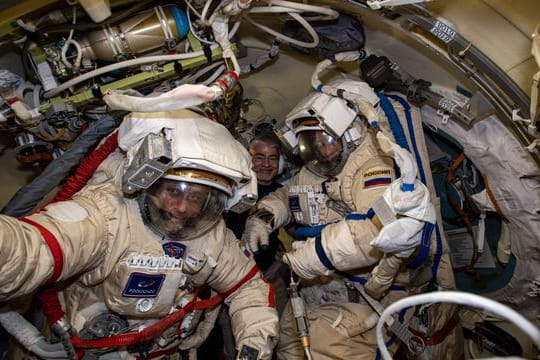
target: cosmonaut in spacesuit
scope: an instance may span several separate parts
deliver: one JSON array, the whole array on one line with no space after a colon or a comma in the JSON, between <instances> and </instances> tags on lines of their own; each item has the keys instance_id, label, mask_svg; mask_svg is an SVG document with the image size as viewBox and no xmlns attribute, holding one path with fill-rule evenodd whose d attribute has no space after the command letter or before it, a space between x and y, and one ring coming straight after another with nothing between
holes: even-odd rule
<instances>
[{"instance_id":1,"label":"cosmonaut in spacesuit","mask_svg":"<svg viewBox=\"0 0 540 360\"><path fill-rule=\"evenodd\" d=\"M248 219L243 239L253 251L266 242L269 232L294 220L298 225L295 237L308 239L293 242L293 251L285 254L283 259L300 278L300 295L305 304L309 327L310 351L315 359L373 359L377 350L374 326L377 321L377 312L392 302L426 287L427 278L415 276L422 270L407 269L407 263L414 257L427 224L434 225L436 216L427 188L416 178L417 170L411 155L380 132L369 129L357 106L341 97L345 91L371 104L373 110L379 99L370 87L362 81L350 79L338 79L330 83L338 97L315 91L303 99L285 118L286 127L294 133L297 144L289 140L290 145L297 148L304 164L300 171L282 187L258 202L255 210ZM295 311L294 303L280 318L280 338L277 348L278 359L304 359L306 340L299 341L297 331L303 330L295 322L302 311ZM401 170L400 176L396 179L392 156ZM400 320L406 325L413 311L408 311ZM391 341L394 352L399 341ZM284 139L292 139L285 131ZM388 330L387 341L393 334Z\"/></svg>"},{"instance_id":2,"label":"cosmonaut in spacesuit","mask_svg":"<svg viewBox=\"0 0 540 360\"><path fill-rule=\"evenodd\" d=\"M0 254L4 260L0 266L0 301L11 301L35 291L45 284L56 283L65 316L61 319L69 328L74 351L85 351L97 359L180 358L179 351L197 348L212 329L219 307L214 306L223 300L228 303L239 359L269 359L277 340L278 320L274 307L272 289L263 279L254 262L245 256L233 234L225 226L221 213L251 191L253 174L248 153L223 126L189 110L158 113L132 113L125 117L118 131L118 149L103 162L85 187L70 200L50 204L40 211L24 218L0 217ZM204 297L199 290L207 285L216 297ZM93 341L99 341L101 349L92 349Z\"/></svg>"}]
</instances>

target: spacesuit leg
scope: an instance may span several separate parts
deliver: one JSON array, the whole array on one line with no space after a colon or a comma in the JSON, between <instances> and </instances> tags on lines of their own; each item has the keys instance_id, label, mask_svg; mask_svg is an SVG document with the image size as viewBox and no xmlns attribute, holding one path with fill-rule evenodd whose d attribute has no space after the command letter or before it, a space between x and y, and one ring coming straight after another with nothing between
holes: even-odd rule
<instances>
[{"instance_id":1,"label":"spacesuit leg","mask_svg":"<svg viewBox=\"0 0 540 360\"><path fill-rule=\"evenodd\" d=\"M309 330L310 348L313 358L320 360L349 359L374 359L377 348L375 332L376 317L368 305L353 303L328 303L314 308L307 308L307 314L309 321ZM289 304L285 310L280 321L280 339L276 351L279 360L301 360L305 358L297 335L295 321ZM395 345L390 347L389 351L393 352L398 348L395 341ZM386 338L392 335L387 333Z\"/></svg>"}]
</instances>

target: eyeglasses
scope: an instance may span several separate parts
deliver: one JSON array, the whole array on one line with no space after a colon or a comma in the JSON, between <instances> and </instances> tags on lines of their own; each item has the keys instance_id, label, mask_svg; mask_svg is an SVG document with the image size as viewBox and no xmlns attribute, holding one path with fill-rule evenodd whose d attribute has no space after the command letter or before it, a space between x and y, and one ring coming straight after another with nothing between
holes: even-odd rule
<instances>
[{"instance_id":1,"label":"eyeglasses","mask_svg":"<svg viewBox=\"0 0 540 360\"><path fill-rule=\"evenodd\" d=\"M254 157L253 155L252 161L255 163L266 163L266 162L270 163L274 163L279 161L279 156L275 156L275 155L272 156L256 155Z\"/></svg>"}]
</instances>

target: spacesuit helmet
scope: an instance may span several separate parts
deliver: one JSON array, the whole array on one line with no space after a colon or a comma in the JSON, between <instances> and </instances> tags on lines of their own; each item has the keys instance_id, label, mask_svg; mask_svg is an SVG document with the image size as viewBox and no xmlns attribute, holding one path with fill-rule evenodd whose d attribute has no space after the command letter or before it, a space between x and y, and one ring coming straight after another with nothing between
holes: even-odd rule
<instances>
[{"instance_id":1,"label":"spacesuit helmet","mask_svg":"<svg viewBox=\"0 0 540 360\"><path fill-rule=\"evenodd\" d=\"M231 180L212 172L195 169L183 168L174 168L169 170L146 190L141 193L142 214L146 224L159 234L170 240L188 240L203 234L213 227L219 220L226 206L228 198L232 195L233 184Z\"/></svg>"},{"instance_id":2,"label":"spacesuit helmet","mask_svg":"<svg viewBox=\"0 0 540 360\"><path fill-rule=\"evenodd\" d=\"M223 211L235 207L245 199L256 201L256 183L251 181L254 177L248 152L231 134L224 126L194 112L186 109L164 113L133 113L125 117L119 129L119 146L126 151L127 165L122 178L122 188L125 193L136 195L144 223L158 235L173 241L190 240L207 232L220 221Z\"/></svg>"},{"instance_id":3,"label":"spacesuit helmet","mask_svg":"<svg viewBox=\"0 0 540 360\"><path fill-rule=\"evenodd\" d=\"M285 121L286 127L294 133L296 143L292 144L289 140L289 146L297 151L307 168L312 172L322 177L330 177L339 174L348 159L350 153L357 147L364 135L366 128L356 107L345 99L319 92L312 92L298 103L288 114ZM359 80L346 78L340 78L329 82L328 86L354 93L363 100L375 105L378 101L378 97L367 83ZM284 136L285 140L292 137Z\"/></svg>"},{"instance_id":4,"label":"spacesuit helmet","mask_svg":"<svg viewBox=\"0 0 540 360\"><path fill-rule=\"evenodd\" d=\"M344 150L343 140L332 135L325 131L318 125L319 121L314 118L302 118L298 126L301 130L297 131L298 152L305 166L312 172L322 177L333 176L337 174L346 160L347 153Z\"/></svg>"}]
</instances>

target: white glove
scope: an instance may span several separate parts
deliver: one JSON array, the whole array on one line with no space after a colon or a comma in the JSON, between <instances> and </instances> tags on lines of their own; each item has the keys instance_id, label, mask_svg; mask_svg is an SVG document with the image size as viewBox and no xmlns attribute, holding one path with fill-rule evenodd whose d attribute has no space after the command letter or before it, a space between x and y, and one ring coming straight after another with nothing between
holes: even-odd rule
<instances>
[{"instance_id":1,"label":"white glove","mask_svg":"<svg viewBox=\"0 0 540 360\"><path fill-rule=\"evenodd\" d=\"M259 249L259 243L263 247L268 246L269 242L269 234L273 231L270 225L261 219L253 216L247 219L246 222L244 231L242 235L242 240L248 247L253 253L257 253Z\"/></svg>"},{"instance_id":2,"label":"white glove","mask_svg":"<svg viewBox=\"0 0 540 360\"><path fill-rule=\"evenodd\" d=\"M379 233L370 243L370 245L386 253L393 253L400 257L409 257L414 251L415 247L419 245L421 241L424 222L407 217L402 217L384 226Z\"/></svg>"},{"instance_id":3,"label":"white glove","mask_svg":"<svg viewBox=\"0 0 540 360\"><path fill-rule=\"evenodd\" d=\"M402 148L391 140L381 132L378 132L376 136L381 149L388 154L392 154L399 167L401 175L400 178L395 180L385 191L383 195L386 202L390 207L395 215L401 215L428 222L435 223L436 219L435 211L430 199L430 195L428 189L416 178L418 171L413 155L408 151ZM408 186L415 186L411 191L403 191L403 185Z\"/></svg>"},{"instance_id":4,"label":"white glove","mask_svg":"<svg viewBox=\"0 0 540 360\"><path fill-rule=\"evenodd\" d=\"M434 207L430 200L430 194L426 186L418 180L414 180L414 191L404 191L401 189L402 179L400 178L391 183L387 188L383 194L384 199L391 209L394 215L401 215L428 222L435 223L436 219L436 216Z\"/></svg>"},{"instance_id":5,"label":"white glove","mask_svg":"<svg viewBox=\"0 0 540 360\"><path fill-rule=\"evenodd\" d=\"M289 265L296 274L302 278L307 279L312 279L317 276L322 275L329 275L332 271L325 267L320 261L315 250L315 238L309 238L305 241L296 241L292 243L293 250L295 251L284 254L282 259L285 264Z\"/></svg>"}]
</instances>

